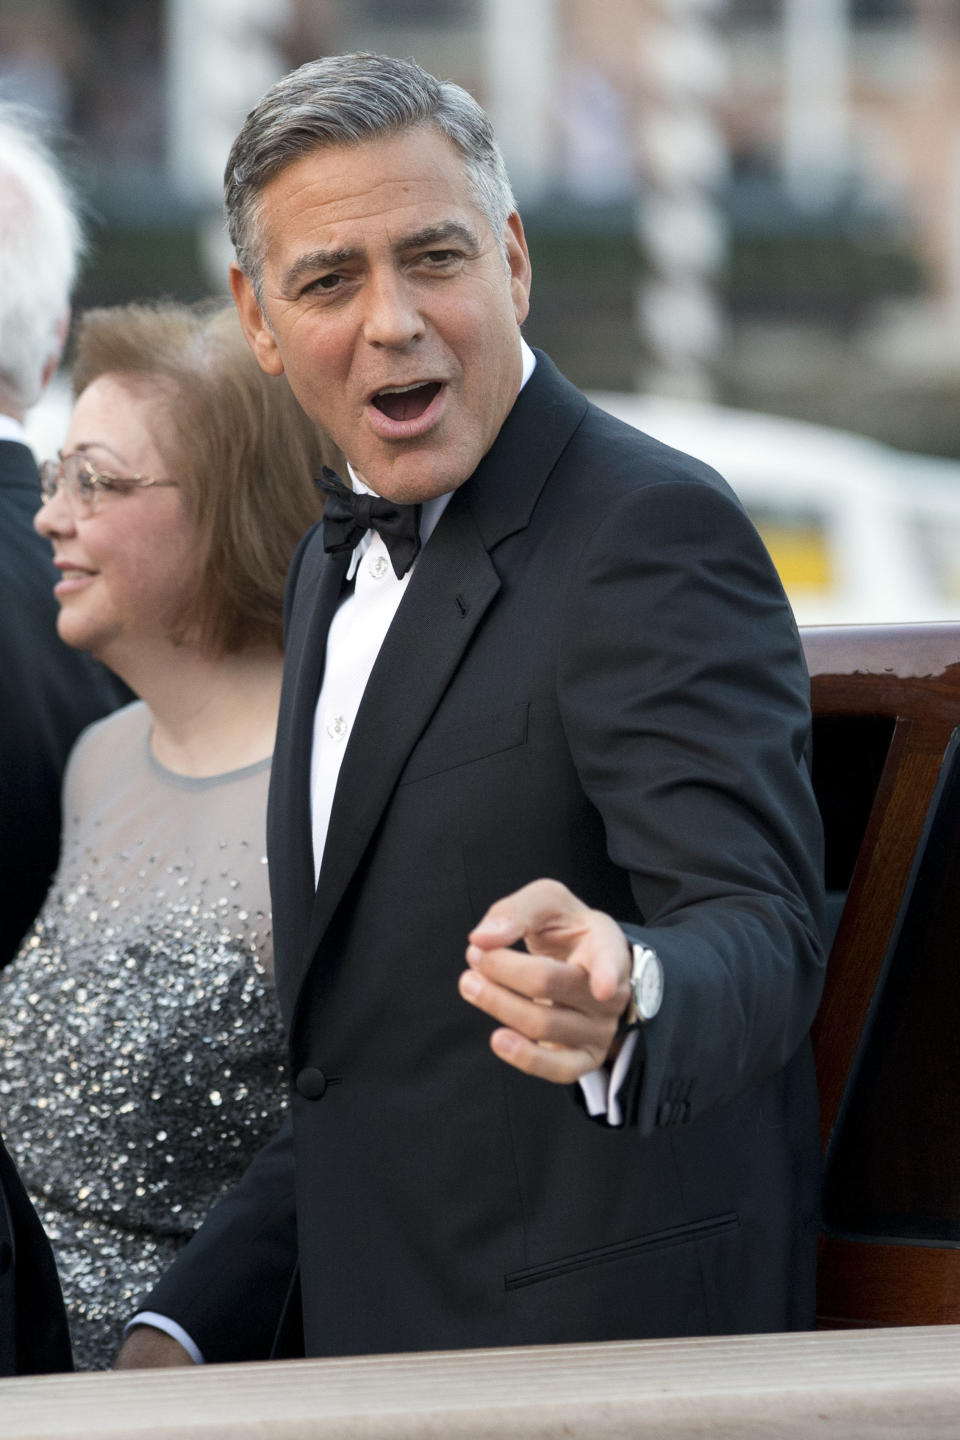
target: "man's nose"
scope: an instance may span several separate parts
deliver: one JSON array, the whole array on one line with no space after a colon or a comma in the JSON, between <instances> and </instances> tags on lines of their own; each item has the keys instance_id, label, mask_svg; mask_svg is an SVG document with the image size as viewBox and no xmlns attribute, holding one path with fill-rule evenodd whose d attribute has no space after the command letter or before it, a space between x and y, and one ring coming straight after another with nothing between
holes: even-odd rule
<instances>
[{"instance_id":1,"label":"man's nose","mask_svg":"<svg viewBox=\"0 0 960 1440\"><path fill-rule=\"evenodd\" d=\"M371 276L366 287L364 325L364 337L370 345L394 349L404 348L424 335L426 327L415 289L402 276L392 271Z\"/></svg>"}]
</instances>

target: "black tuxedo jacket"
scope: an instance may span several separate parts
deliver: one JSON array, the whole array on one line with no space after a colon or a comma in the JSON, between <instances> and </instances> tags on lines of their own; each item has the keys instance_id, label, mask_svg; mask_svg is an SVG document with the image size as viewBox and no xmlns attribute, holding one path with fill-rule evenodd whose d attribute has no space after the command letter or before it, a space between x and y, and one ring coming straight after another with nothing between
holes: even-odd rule
<instances>
[{"instance_id":1,"label":"black tuxedo jacket","mask_svg":"<svg viewBox=\"0 0 960 1440\"><path fill-rule=\"evenodd\" d=\"M278 989L290 1034L292 1125L202 1228L148 1303L182 1322L213 1359L256 1354L276 1313L296 1248L307 1355L777 1329L812 1324L818 1165L816 1101L807 1036L820 991L820 828L807 772L808 686L794 622L766 552L736 500L718 475L593 408L542 356L489 454L454 496L422 554L370 678L342 764L319 885L313 892L308 774L313 716L341 571L313 530L296 555L288 588L287 659L268 820ZM458 997L467 933L491 902L541 875L556 878L660 951L666 979L662 1010L641 1036L625 1091L628 1124L618 1131L590 1122L572 1091L515 1073L488 1050L491 1022Z\"/></svg>"},{"instance_id":2,"label":"black tuxedo jacket","mask_svg":"<svg viewBox=\"0 0 960 1440\"><path fill-rule=\"evenodd\" d=\"M130 693L100 665L62 643L56 631L58 605L52 589L58 577L52 562L50 543L33 530L33 519L41 501L37 468L31 451L23 444L0 440L0 903L0 968L9 961L41 905L58 859L60 830L60 790L63 766L79 730L112 709Z\"/></svg>"},{"instance_id":3,"label":"black tuxedo jacket","mask_svg":"<svg viewBox=\"0 0 960 1440\"><path fill-rule=\"evenodd\" d=\"M0 1142L0 1376L68 1370L72 1368L67 1326L52 1254L7 1152Z\"/></svg>"}]
</instances>

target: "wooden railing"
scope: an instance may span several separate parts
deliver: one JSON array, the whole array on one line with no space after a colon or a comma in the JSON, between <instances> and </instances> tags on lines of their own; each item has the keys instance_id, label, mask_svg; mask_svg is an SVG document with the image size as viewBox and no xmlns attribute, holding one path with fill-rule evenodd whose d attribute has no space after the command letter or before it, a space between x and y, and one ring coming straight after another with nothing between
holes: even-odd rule
<instances>
[{"instance_id":1,"label":"wooden railing","mask_svg":"<svg viewBox=\"0 0 960 1440\"><path fill-rule=\"evenodd\" d=\"M622 1343L308 1361L0 1381L0 1434L7 1440L256 1440L510 1440L557 1440L563 1436L584 1440L881 1440L955 1440L960 1428L960 1327L858 1331Z\"/></svg>"}]
</instances>

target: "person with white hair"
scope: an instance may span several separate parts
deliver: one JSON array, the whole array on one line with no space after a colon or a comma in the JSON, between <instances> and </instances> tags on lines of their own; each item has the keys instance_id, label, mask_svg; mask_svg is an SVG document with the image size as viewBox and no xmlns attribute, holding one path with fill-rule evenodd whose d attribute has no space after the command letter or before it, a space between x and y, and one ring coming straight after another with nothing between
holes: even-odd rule
<instances>
[{"instance_id":1,"label":"person with white hair","mask_svg":"<svg viewBox=\"0 0 960 1440\"><path fill-rule=\"evenodd\" d=\"M59 850L61 774L71 743L82 728L116 706L122 694L106 670L63 644L56 632L57 603L51 589L56 578L47 543L33 530L33 517L41 502L38 467L25 439L24 420L56 370L68 329L71 291L84 244L75 204L48 148L37 137L39 118L7 104L0 106L0 900L0 967L8 962L42 902ZM0 1144L0 1374L31 1373L70 1368L70 1354L56 1274L47 1243L6 1152Z\"/></svg>"}]
</instances>

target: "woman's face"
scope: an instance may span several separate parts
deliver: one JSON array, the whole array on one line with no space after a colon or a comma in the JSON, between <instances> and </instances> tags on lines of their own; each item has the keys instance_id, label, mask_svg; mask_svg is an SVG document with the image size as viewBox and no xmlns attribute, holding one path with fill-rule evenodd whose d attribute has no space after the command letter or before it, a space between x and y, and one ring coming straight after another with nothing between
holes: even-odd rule
<instances>
[{"instance_id":1,"label":"woman's face","mask_svg":"<svg viewBox=\"0 0 960 1440\"><path fill-rule=\"evenodd\" d=\"M169 640L182 624L182 606L195 587L200 562L196 530L179 488L154 486L101 494L95 514L76 517L63 487L40 509L35 520L36 529L53 543L54 562L62 575L54 590L61 607L57 626L62 639L75 648L88 650L109 664L130 650ZM119 375L103 374L85 389L75 404L62 454L81 453L97 469L118 477L141 476L174 481L153 439L168 422L162 402L148 394L149 381L134 383Z\"/></svg>"}]
</instances>

